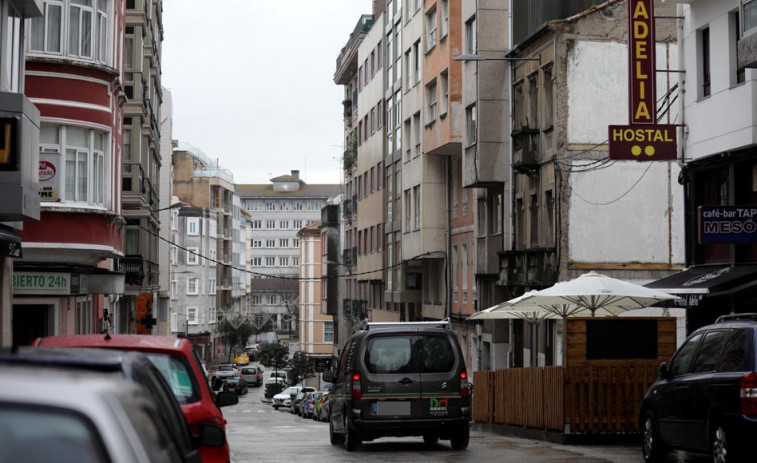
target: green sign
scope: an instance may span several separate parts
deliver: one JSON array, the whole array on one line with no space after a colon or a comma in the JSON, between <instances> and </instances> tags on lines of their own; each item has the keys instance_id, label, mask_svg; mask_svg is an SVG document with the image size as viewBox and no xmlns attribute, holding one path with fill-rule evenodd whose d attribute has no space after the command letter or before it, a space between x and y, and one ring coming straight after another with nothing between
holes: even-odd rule
<instances>
[{"instance_id":1,"label":"green sign","mask_svg":"<svg viewBox=\"0 0 757 463\"><path fill-rule=\"evenodd\" d=\"M67 273L31 272L14 272L12 279L12 290L14 295L67 295L71 294L71 274Z\"/></svg>"}]
</instances>

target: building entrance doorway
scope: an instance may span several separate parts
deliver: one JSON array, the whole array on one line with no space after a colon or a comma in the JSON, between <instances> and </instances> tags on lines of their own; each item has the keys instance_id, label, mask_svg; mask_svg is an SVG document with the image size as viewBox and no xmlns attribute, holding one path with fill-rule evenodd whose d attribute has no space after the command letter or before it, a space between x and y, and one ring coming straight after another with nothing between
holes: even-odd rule
<instances>
[{"instance_id":1,"label":"building entrance doorway","mask_svg":"<svg viewBox=\"0 0 757 463\"><path fill-rule=\"evenodd\" d=\"M54 312L54 305L50 304L33 304L25 305L13 305L13 320L12 318L13 334L13 346L19 346L30 345L34 339L43 336L54 335L54 325L53 320Z\"/></svg>"}]
</instances>

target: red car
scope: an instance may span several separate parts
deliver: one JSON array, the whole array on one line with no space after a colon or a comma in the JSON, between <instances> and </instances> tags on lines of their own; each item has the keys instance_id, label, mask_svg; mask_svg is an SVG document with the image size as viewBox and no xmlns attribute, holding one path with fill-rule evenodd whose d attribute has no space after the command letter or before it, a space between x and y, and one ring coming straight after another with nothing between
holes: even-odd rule
<instances>
[{"instance_id":1,"label":"red car","mask_svg":"<svg viewBox=\"0 0 757 463\"><path fill-rule=\"evenodd\" d=\"M200 426L214 425L222 429L225 433L226 421L219 407L239 403L235 393L230 391L222 391L215 394L210 390L201 362L188 339L147 335L114 335L92 334L90 335L64 335L39 338L32 345L50 347L82 347L105 348L144 352L165 376L172 388L188 424L194 435L198 433ZM225 438L223 445L217 447L199 446L203 462L217 462L226 463L230 462L230 452L228 442Z\"/></svg>"}]
</instances>

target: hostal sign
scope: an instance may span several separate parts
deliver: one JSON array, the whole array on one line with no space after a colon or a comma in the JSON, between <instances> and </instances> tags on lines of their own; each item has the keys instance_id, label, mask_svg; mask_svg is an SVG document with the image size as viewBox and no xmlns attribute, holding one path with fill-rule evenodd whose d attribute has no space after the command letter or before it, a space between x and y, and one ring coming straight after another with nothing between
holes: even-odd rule
<instances>
[{"instance_id":1,"label":"hostal sign","mask_svg":"<svg viewBox=\"0 0 757 463\"><path fill-rule=\"evenodd\" d=\"M616 160L673 160L677 158L676 135L676 125L657 125L656 90L654 0L628 0L629 34L629 115L630 125L621 125L609 126L609 146L610 158Z\"/></svg>"}]
</instances>

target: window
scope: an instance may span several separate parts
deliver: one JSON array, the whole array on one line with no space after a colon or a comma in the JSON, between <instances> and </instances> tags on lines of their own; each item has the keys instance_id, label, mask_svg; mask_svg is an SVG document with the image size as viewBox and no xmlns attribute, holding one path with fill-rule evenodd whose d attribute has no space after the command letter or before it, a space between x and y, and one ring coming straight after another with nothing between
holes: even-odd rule
<instances>
[{"instance_id":1,"label":"window","mask_svg":"<svg viewBox=\"0 0 757 463\"><path fill-rule=\"evenodd\" d=\"M187 250L187 265L197 265L199 262L199 248L197 247L188 247Z\"/></svg>"},{"instance_id":2,"label":"window","mask_svg":"<svg viewBox=\"0 0 757 463\"><path fill-rule=\"evenodd\" d=\"M477 141L477 108L475 104L466 107L466 127L467 145L469 146L475 144Z\"/></svg>"},{"instance_id":3,"label":"window","mask_svg":"<svg viewBox=\"0 0 757 463\"><path fill-rule=\"evenodd\" d=\"M192 235L196 236L199 235L199 218L187 218L187 235Z\"/></svg>"},{"instance_id":4,"label":"window","mask_svg":"<svg viewBox=\"0 0 757 463\"><path fill-rule=\"evenodd\" d=\"M440 19L441 25L440 38L443 39L448 35L449 31L449 0L440 0L440 13L441 17Z\"/></svg>"},{"instance_id":5,"label":"window","mask_svg":"<svg viewBox=\"0 0 757 463\"><path fill-rule=\"evenodd\" d=\"M217 265L217 250L213 249L209 249L209 263L210 267L216 267Z\"/></svg>"},{"instance_id":6,"label":"window","mask_svg":"<svg viewBox=\"0 0 757 463\"><path fill-rule=\"evenodd\" d=\"M42 124L40 132L40 158L54 158L57 164L61 152L65 152L64 176L65 180L65 200L100 205L105 205L106 180L105 150L108 136L102 132L77 127L61 126L54 126ZM65 147L61 146L61 139L67 140Z\"/></svg>"},{"instance_id":7,"label":"window","mask_svg":"<svg viewBox=\"0 0 757 463\"><path fill-rule=\"evenodd\" d=\"M412 143L407 142L405 149L405 161L407 162L411 160L414 147ZM404 124L404 130L407 135L412 133L411 129L412 127L411 122L411 118L408 118Z\"/></svg>"},{"instance_id":8,"label":"window","mask_svg":"<svg viewBox=\"0 0 757 463\"><path fill-rule=\"evenodd\" d=\"M176 300L178 295L178 283L176 280L172 280L170 284L171 298L172 300Z\"/></svg>"},{"instance_id":9,"label":"window","mask_svg":"<svg viewBox=\"0 0 757 463\"><path fill-rule=\"evenodd\" d=\"M110 17L108 6L109 2L105 0L46 0L43 10L43 16L33 18L31 22L31 29L28 48L31 53L37 52L62 54L76 58L94 61L103 64L110 64L109 46L110 28ZM64 41L64 35L67 31L67 37Z\"/></svg>"},{"instance_id":10,"label":"window","mask_svg":"<svg viewBox=\"0 0 757 463\"><path fill-rule=\"evenodd\" d=\"M300 264L300 258L298 257L292 257L292 266L299 266Z\"/></svg>"},{"instance_id":11,"label":"window","mask_svg":"<svg viewBox=\"0 0 757 463\"><path fill-rule=\"evenodd\" d=\"M412 49L408 49L405 53L405 64L407 69L407 73L405 77L405 82L404 84L407 92L411 87L415 81L414 73L413 75L414 68L412 60Z\"/></svg>"},{"instance_id":12,"label":"window","mask_svg":"<svg viewBox=\"0 0 757 463\"><path fill-rule=\"evenodd\" d=\"M465 22L465 54L477 54L477 31L476 18L475 17Z\"/></svg>"},{"instance_id":13,"label":"window","mask_svg":"<svg viewBox=\"0 0 757 463\"><path fill-rule=\"evenodd\" d=\"M513 123L514 125L513 130L521 130L525 123L523 115L524 114L523 107L523 81L515 83L513 91Z\"/></svg>"},{"instance_id":14,"label":"window","mask_svg":"<svg viewBox=\"0 0 757 463\"><path fill-rule=\"evenodd\" d=\"M252 294L251 299L252 304L257 305L258 305L262 304L263 300L261 295L253 295Z\"/></svg>"},{"instance_id":15,"label":"window","mask_svg":"<svg viewBox=\"0 0 757 463\"><path fill-rule=\"evenodd\" d=\"M426 126L434 122L436 118L436 106L437 102L436 87L436 81L434 80L426 86Z\"/></svg>"},{"instance_id":16,"label":"window","mask_svg":"<svg viewBox=\"0 0 757 463\"><path fill-rule=\"evenodd\" d=\"M543 127L550 130L553 126L553 90L552 71L552 67L546 67L543 72L543 82L542 82L544 102L543 103L543 112L542 116L543 122Z\"/></svg>"},{"instance_id":17,"label":"window","mask_svg":"<svg viewBox=\"0 0 757 463\"><path fill-rule=\"evenodd\" d=\"M282 248L288 248L289 246L289 239L285 238L281 238L283 239L279 239L279 247Z\"/></svg>"},{"instance_id":18,"label":"window","mask_svg":"<svg viewBox=\"0 0 757 463\"><path fill-rule=\"evenodd\" d=\"M277 296L275 295L268 295L267 298L267 303L271 305L273 305L277 303Z\"/></svg>"},{"instance_id":19,"label":"window","mask_svg":"<svg viewBox=\"0 0 757 463\"><path fill-rule=\"evenodd\" d=\"M487 223L486 218L486 198L479 198L478 202L477 215L477 236L482 237L486 236L486 230L487 232L486 223Z\"/></svg>"},{"instance_id":20,"label":"window","mask_svg":"<svg viewBox=\"0 0 757 463\"><path fill-rule=\"evenodd\" d=\"M421 67L422 69L422 62L420 50L421 50L420 45L420 39L413 45L413 74L415 77L415 81L412 83L415 84L420 83L422 76Z\"/></svg>"},{"instance_id":21,"label":"window","mask_svg":"<svg viewBox=\"0 0 757 463\"><path fill-rule=\"evenodd\" d=\"M293 203L293 210L296 211L301 211L303 210L303 206L302 202L297 202Z\"/></svg>"},{"instance_id":22,"label":"window","mask_svg":"<svg viewBox=\"0 0 757 463\"><path fill-rule=\"evenodd\" d=\"M292 247L296 248L299 247L300 243L300 239L298 238L293 238L292 241Z\"/></svg>"},{"instance_id":23,"label":"window","mask_svg":"<svg viewBox=\"0 0 757 463\"><path fill-rule=\"evenodd\" d=\"M298 230L302 228L302 220L293 220L293 228Z\"/></svg>"},{"instance_id":24,"label":"window","mask_svg":"<svg viewBox=\"0 0 757 463\"><path fill-rule=\"evenodd\" d=\"M702 333L700 333L688 339L679 349L671 361L669 367L669 369L671 376L680 376L689 372L692 362L692 360L702 337Z\"/></svg>"},{"instance_id":25,"label":"window","mask_svg":"<svg viewBox=\"0 0 757 463\"><path fill-rule=\"evenodd\" d=\"M410 213L411 209L412 200L411 195L411 191L412 190L408 189L404 191L404 199L405 209L404 218L405 216L404 231L408 233L411 229L411 220L412 218Z\"/></svg>"},{"instance_id":26,"label":"window","mask_svg":"<svg viewBox=\"0 0 757 463\"><path fill-rule=\"evenodd\" d=\"M209 226L209 236L215 238L217 237L217 221L212 219L208 220Z\"/></svg>"},{"instance_id":27,"label":"window","mask_svg":"<svg viewBox=\"0 0 757 463\"><path fill-rule=\"evenodd\" d=\"M385 39L386 51L385 57L386 59L386 75L385 84L386 88L391 88L393 84L393 80L394 72L393 68L395 59L394 58L394 47L393 38L394 36L393 31L390 30Z\"/></svg>"},{"instance_id":28,"label":"window","mask_svg":"<svg viewBox=\"0 0 757 463\"><path fill-rule=\"evenodd\" d=\"M259 239L254 239L256 240L252 240L252 247L255 248L262 248L262 245L263 241Z\"/></svg>"},{"instance_id":29,"label":"window","mask_svg":"<svg viewBox=\"0 0 757 463\"><path fill-rule=\"evenodd\" d=\"M727 330L718 330L707 332L694 362L692 373L714 372L716 368L716 365L721 348L728 334Z\"/></svg>"},{"instance_id":30,"label":"window","mask_svg":"<svg viewBox=\"0 0 757 463\"><path fill-rule=\"evenodd\" d=\"M443 70L440 75L440 90L441 94L440 111L440 116L444 116L448 113L449 97L449 87L448 70Z\"/></svg>"},{"instance_id":31,"label":"window","mask_svg":"<svg viewBox=\"0 0 757 463\"><path fill-rule=\"evenodd\" d=\"M207 281L209 281L209 295L215 295L216 293L216 280L215 278L211 278Z\"/></svg>"},{"instance_id":32,"label":"window","mask_svg":"<svg viewBox=\"0 0 757 463\"><path fill-rule=\"evenodd\" d=\"M747 358L746 350L747 346L746 333L741 330L733 330L729 335L723 346L723 350L717 365L717 371L724 372L731 372L744 371L748 369L746 365L748 356Z\"/></svg>"},{"instance_id":33,"label":"window","mask_svg":"<svg viewBox=\"0 0 757 463\"><path fill-rule=\"evenodd\" d=\"M529 214L530 216L530 245L535 247L538 243L538 235L539 215L539 211L538 194L533 192L530 196Z\"/></svg>"},{"instance_id":34,"label":"window","mask_svg":"<svg viewBox=\"0 0 757 463\"><path fill-rule=\"evenodd\" d=\"M538 97L538 73L533 73L528 79L529 86L528 90L529 98L529 103L528 126L531 128L539 128Z\"/></svg>"},{"instance_id":35,"label":"window","mask_svg":"<svg viewBox=\"0 0 757 463\"><path fill-rule=\"evenodd\" d=\"M260 257L252 257L251 260L251 265L257 267L261 267L262 265L262 258Z\"/></svg>"},{"instance_id":36,"label":"window","mask_svg":"<svg viewBox=\"0 0 757 463\"><path fill-rule=\"evenodd\" d=\"M491 234L498 234L502 233L503 219L503 193L497 193L494 197L492 202L491 225Z\"/></svg>"},{"instance_id":37,"label":"window","mask_svg":"<svg viewBox=\"0 0 757 463\"><path fill-rule=\"evenodd\" d=\"M275 211L276 209L276 203L274 202L267 202L266 205L266 209L269 211Z\"/></svg>"},{"instance_id":38,"label":"window","mask_svg":"<svg viewBox=\"0 0 757 463\"><path fill-rule=\"evenodd\" d=\"M324 322L323 325L323 341L327 343L332 343L334 340L334 331L333 322Z\"/></svg>"},{"instance_id":39,"label":"window","mask_svg":"<svg viewBox=\"0 0 757 463\"><path fill-rule=\"evenodd\" d=\"M731 38L730 42L731 80L731 85L737 84L745 82L745 69L743 68L739 69L737 56L738 54L738 42L741 38L739 10L737 10L729 14L729 29ZM750 3L755 3L754 1L750 1Z\"/></svg>"},{"instance_id":40,"label":"window","mask_svg":"<svg viewBox=\"0 0 757 463\"><path fill-rule=\"evenodd\" d=\"M188 278L187 281L187 287L186 291L187 295L197 295L198 293L198 279L196 278Z\"/></svg>"},{"instance_id":41,"label":"window","mask_svg":"<svg viewBox=\"0 0 757 463\"><path fill-rule=\"evenodd\" d=\"M266 266L271 267L275 266L276 265L276 261L275 257L266 257Z\"/></svg>"},{"instance_id":42,"label":"window","mask_svg":"<svg viewBox=\"0 0 757 463\"><path fill-rule=\"evenodd\" d=\"M554 244L554 208L555 208L553 192L552 190L546 190L545 193L545 211L544 211L546 220L545 221L545 238L547 246L550 246Z\"/></svg>"},{"instance_id":43,"label":"window","mask_svg":"<svg viewBox=\"0 0 757 463\"><path fill-rule=\"evenodd\" d=\"M275 248L275 239L266 239L266 248Z\"/></svg>"},{"instance_id":44,"label":"window","mask_svg":"<svg viewBox=\"0 0 757 463\"><path fill-rule=\"evenodd\" d=\"M262 220L252 220L251 219L250 224L251 229L262 229Z\"/></svg>"},{"instance_id":45,"label":"window","mask_svg":"<svg viewBox=\"0 0 757 463\"><path fill-rule=\"evenodd\" d=\"M187 318L187 323L189 324L196 325L198 322L197 316L198 308L195 306L187 306L186 310L187 310L186 316Z\"/></svg>"},{"instance_id":46,"label":"window","mask_svg":"<svg viewBox=\"0 0 757 463\"><path fill-rule=\"evenodd\" d=\"M706 97L711 94L710 55L710 31L708 27L702 30L700 34L701 47L700 48L701 52L700 56L701 66L700 64L701 76L701 96Z\"/></svg>"},{"instance_id":47,"label":"window","mask_svg":"<svg viewBox=\"0 0 757 463\"><path fill-rule=\"evenodd\" d=\"M421 197L420 186L418 185L413 187L414 206L414 210L413 214L414 218L414 227L417 231L421 226Z\"/></svg>"},{"instance_id":48,"label":"window","mask_svg":"<svg viewBox=\"0 0 757 463\"><path fill-rule=\"evenodd\" d=\"M279 266L285 267L283 266L289 266L289 258L285 256L281 256L283 257L279 257Z\"/></svg>"},{"instance_id":49,"label":"window","mask_svg":"<svg viewBox=\"0 0 757 463\"><path fill-rule=\"evenodd\" d=\"M276 227L276 221L274 220L267 220L266 223L266 228L269 229L275 229Z\"/></svg>"},{"instance_id":50,"label":"window","mask_svg":"<svg viewBox=\"0 0 757 463\"><path fill-rule=\"evenodd\" d=\"M437 20L436 7L434 6L427 12L425 16L426 22L426 50L427 54L436 44L437 28Z\"/></svg>"},{"instance_id":51,"label":"window","mask_svg":"<svg viewBox=\"0 0 757 463\"><path fill-rule=\"evenodd\" d=\"M757 1L753 0L742 0L742 17L743 15L742 33L749 31L753 28L757 27Z\"/></svg>"},{"instance_id":52,"label":"window","mask_svg":"<svg viewBox=\"0 0 757 463\"><path fill-rule=\"evenodd\" d=\"M377 105L377 129L381 129L383 125L383 101L379 101Z\"/></svg>"},{"instance_id":53,"label":"window","mask_svg":"<svg viewBox=\"0 0 757 463\"><path fill-rule=\"evenodd\" d=\"M396 61L395 63L394 70L395 74L393 82L401 82L402 74L402 41L401 36L402 28L398 26L395 30L395 57Z\"/></svg>"},{"instance_id":54,"label":"window","mask_svg":"<svg viewBox=\"0 0 757 463\"><path fill-rule=\"evenodd\" d=\"M308 204L308 210L313 211L320 211L321 207L321 203L317 201L310 201Z\"/></svg>"}]
</instances>

